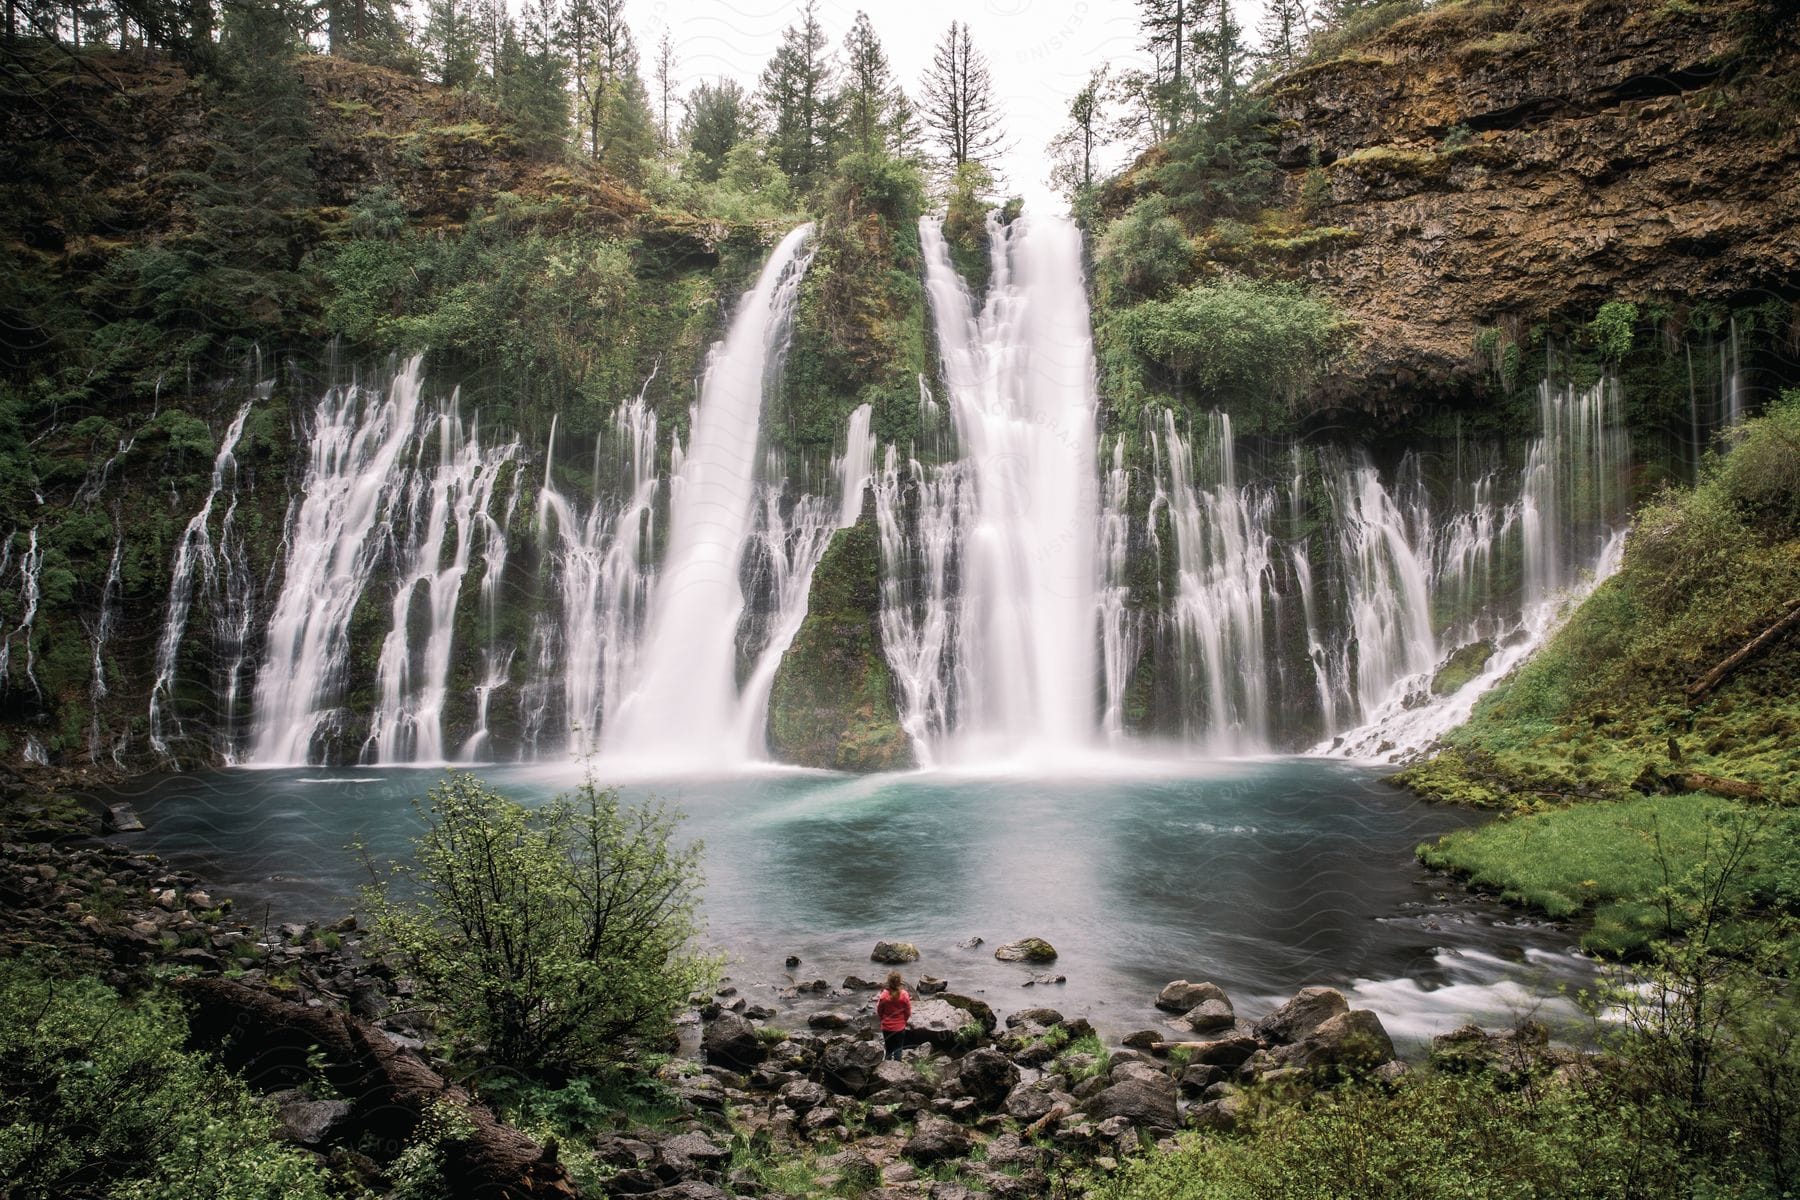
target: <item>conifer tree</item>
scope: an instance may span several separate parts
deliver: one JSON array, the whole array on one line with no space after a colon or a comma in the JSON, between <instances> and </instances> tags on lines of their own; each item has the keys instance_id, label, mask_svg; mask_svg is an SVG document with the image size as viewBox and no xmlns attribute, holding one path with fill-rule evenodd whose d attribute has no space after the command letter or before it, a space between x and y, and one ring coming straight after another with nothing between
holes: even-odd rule
<instances>
[{"instance_id":1,"label":"conifer tree","mask_svg":"<svg viewBox=\"0 0 1800 1200\"><path fill-rule=\"evenodd\" d=\"M654 99L657 111L659 150L666 155L672 152L675 142L676 126L673 112L680 102L677 96L679 81L677 73L679 64L670 30L665 27L659 40L653 76L655 91Z\"/></svg>"},{"instance_id":2,"label":"conifer tree","mask_svg":"<svg viewBox=\"0 0 1800 1200\"><path fill-rule=\"evenodd\" d=\"M808 0L798 22L784 30L783 41L762 74L759 92L760 105L766 115L770 149L776 165L804 193L829 169L833 126L831 94L834 71L826 36L817 16L817 0Z\"/></svg>"},{"instance_id":3,"label":"conifer tree","mask_svg":"<svg viewBox=\"0 0 1800 1200\"><path fill-rule=\"evenodd\" d=\"M1211 114L1228 113L1236 104L1243 82L1248 75L1251 53L1232 9L1231 0L1198 0L1194 14L1198 19L1193 32L1194 70L1202 101Z\"/></svg>"},{"instance_id":4,"label":"conifer tree","mask_svg":"<svg viewBox=\"0 0 1800 1200\"><path fill-rule=\"evenodd\" d=\"M1001 119L986 58L974 45L968 24L954 21L936 48L922 84L924 127L934 156L949 174L967 163L984 163L1002 148Z\"/></svg>"},{"instance_id":5,"label":"conifer tree","mask_svg":"<svg viewBox=\"0 0 1800 1200\"><path fill-rule=\"evenodd\" d=\"M429 69L438 82L448 87L469 88L477 82L480 74L480 28L469 0L430 0L422 40Z\"/></svg>"},{"instance_id":6,"label":"conifer tree","mask_svg":"<svg viewBox=\"0 0 1800 1200\"><path fill-rule=\"evenodd\" d=\"M1179 129L1190 109L1193 89L1188 49L1195 36L1195 11L1204 0L1138 0L1145 47L1156 66L1143 83L1143 91L1157 125L1159 136L1165 136Z\"/></svg>"},{"instance_id":7,"label":"conifer tree","mask_svg":"<svg viewBox=\"0 0 1800 1200\"><path fill-rule=\"evenodd\" d=\"M895 80L886 55L866 13L859 11L843 46L844 83L836 101L845 148L853 152L867 154L901 154L912 119L912 108Z\"/></svg>"},{"instance_id":8,"label":"conifer tree","mask_svg":"<svg viewBox=\"0 0 1800 1200\"><path fill-rule=\"evenodd\" d=\"M1263 16L1258 28L1264 61L1276 72L1284 72L1298 65L1303 57L1310 23L1305 0L1266 0Z\"/></svg>"},{"instance_id":9,"label":"conifer tree","mask_svg":"<svg viewBox=\"0 0 1800 1200\"><path fill-rule=\"evenodd\" d=\"M691 91L685 104L686 112L681 125L681 136L691 155L690 164L696 178L703 182L712 182L718 179L733 148L752 135L755 127L750 97L735 80L725 78L716 83L702 82Z\"/></svg>"}]
</instances>

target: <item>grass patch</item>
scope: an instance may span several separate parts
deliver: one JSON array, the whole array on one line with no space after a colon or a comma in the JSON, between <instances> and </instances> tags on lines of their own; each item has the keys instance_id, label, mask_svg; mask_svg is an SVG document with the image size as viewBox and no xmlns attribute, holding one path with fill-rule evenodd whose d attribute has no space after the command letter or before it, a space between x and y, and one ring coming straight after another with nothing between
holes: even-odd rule
<instances>
[{"instance_id":1,"label":"grass patch","mask_svg":"<svg viewBox=\"0 0 1800 1200\"><path fill-rule=\"evenodd\" d=\"M1747 823L1755 839L1750 868L1734 884L1750 904L1790 906L1800 893L1800 816L1750 808L1739 802L1700 795L1646 796L1517 816L1446 836L1417 850L1425 865L1451 872L1559 919L1592 913L1593 924L1582 940L1587 949L1614 955L1636 953L1655 938L1682 931L1683 918L1664 902L1668 889L1692 877L1713 855L1734 823Z\"/></svg>"},{"instance_id":2,"label":"grass patch","mask_svg":"<svg viewBox=\"0 0 1800 1200\"><path fill-rule=\"evenodd\" d=\"M1110 1067L1110 1051L1096 1033L1072 1040L1055 1061L1054 1069L1068 1076L1075 1083L1104 1074Z\"/></svg>"}]
</instances>

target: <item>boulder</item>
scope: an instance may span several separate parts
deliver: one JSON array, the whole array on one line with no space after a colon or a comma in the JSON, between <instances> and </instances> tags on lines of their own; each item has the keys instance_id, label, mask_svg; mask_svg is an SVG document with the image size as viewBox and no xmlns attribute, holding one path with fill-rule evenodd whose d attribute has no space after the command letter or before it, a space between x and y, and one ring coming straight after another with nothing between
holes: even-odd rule
<instances>
[{"instance_id":1,"label":"boulder","mask_svg":"<svg viewBox=\"0 0 1800 1200\"><path fill-rule=\"evenodd\" d=\"M1245 1035L1233 1035L1222 1038L1196 1043L1189 1047L1189 1065L1208 1065L1226 1068L1236 1068L1251 1057L1260 1048L1256 1038Z\"/></svg>"},{"instance_id":2,"label":"boulder","mask_svg":"<svg viewBox=\"0 0 1800 1200\"><path fill-rule=\"evenodd\" d=\"M1057 960L1057 953L1053 946L1045 940L1037 937L1029 937L999 946L993 954L997 960L1009 962L1047 963Z\"/></svg>"},{"instance_id":3,"label":"boulder","mask_svg":"<svg viewBox=\"0 0 1800 1200\"><path fill-rule=\"evenodd\" d=\"M916 991L922 995L940 994L946 992L949 986L946 980L926 975L919 978L916 983Z\"/></svg>"},{"instance_id":4,"label":"boulder","mask_svg":"<svg viewBox=\"0 0 1800 1200\"><path fill-rule=\"evenodd\" d=\"M1229 1001L1209 999L1195 1006L1170 1024L1198 1033L1208 1033L1231 1028L1235 1023L1235 1014Z\"/></svg>"},{"instance_id":5,"label":"boulder","mask_svg":"<svg viewBox=\"0 0 1800 1200\"><path fill-rule=\"evenodd\" d=\"M670 1137L658 1146L659 1172L667 1177L678 1178L717 1169L730 1158L729 1151L715 1144L700 1133L688 1132Z\"/></svg>"},{"instance_id":6,"label":"boulder","mask_svg":"<svg viewBox=\"0 0 1800 1200\"><path fill-rule=\"evenodd\" d=\"M974 1099L983 1110L999 1109L1020 1078L1019 1069L999 1051L984 1046L971 1052L961 1059L958 1067L957 1082L963 1094Z\"/></svg>"},{"instance_id":7,"label":"boulder","mask_svg":"<svg viewBox=\"0 0 1800 1200\"><path fill-rule=\"evenodd\" d=\"M1005 1024L1008 1029L1015 1029L1027 1023L1046 1029L1063 1023L1063 1015L1054 1009L1040 1007L1015 1011L1006 1017Z\"/></svg>"},{"instance_id":8,"label":"boulder","mask_svg":"<svg viewBox=\"0 0 1800 1200\"><path fill-rule=\"evenodd\" d=\"M1208 982L1190 982L1182 978L1166 984L1159 993L1155 1002L1157 1008L1174 1013L1186 1013L1196 1006L1210 1000L1222 1001L1229 1007L1229 1000L1224 991L1215 984Z\"/></svg>"},{"instance_id":9,"label":"boulder","mask_svg":"<svg viewBox=\"0 0 1800 1200\"><path fill-rule=\"evenodd\" d=\"M841 988L846 991L879 991L882 985L877 982L866 980L854 975L849 975L842 981Z\"/></svg>"},{"instance_id":10,"label":"boulder","mask_svg":"<svg viewBox=\"0 0 1800 1200\"><path fill-rule=\"evenodd\" d=\"M971 1147L969 1135L959 1126L947 1119L927 1114L920 1117L915 1131L900 1150L903 1156L922 1166L965 1156Z\"/></svg>"},{"instance_id":11,"label":"boulder","mask_svg":"<svg viewBox=\"0 0 1800 1200\"><path fill-rule=\"evenodd\" d=\"M1371 1070L1394 1058L1394 1047L1378 1016L1370 1010L1350 1010L1327 1019L1299 1041L1267 1051L1268 1066L1275 1069L1336 1070L1349 1073Z\"/></svg>"},{"instance_id":12,"label":"boulder","mask_svg":"<svg viewBox=\"0 0 1800 1200\"><path fill-rule=\"evenodd\" d=\"M810 1014L807 1020L808 1026L815 1029L830 1030L840 1030L849 1026L852 1019L849 1015L838 1011L826 1010Z\"/></svg>"},{"instance_id":13,"label":"boulder","mask_svg":"<svg viewBox=\"0 0 1800 1200\"><path fill-rule=\"evenodd\" d=\"M1331 987L1304 987L1292 998L1256 1023L1253 1030L1257 1037L1276 1043L1288 1043L1300 1040L1331 1018L1349 1011L1348 1003L1342 993Z\"/></svg>"},{"instance_id":14,"label":"boulder","mask_svg":"<svg viewBox=\"0 0 1800 1200\"><path fill-rule=\"evenodd\" d=\"M301 1100L281 1105L278 1114L283 1134L290 1140L305 1146L316 1147L328 1139L332 1132L350 1116L353 1107L349 1102L340 1100Z\"/></svg>"},{"instance_id":15,"label":"boulder","mask_svg":"<svg viewBox=\"0 0 1800 1200\"><path fill-rule=\"evenodd\" d=\"M910 942L885 940L876 942L870 956L872 961L886 964L895 965L917 961L920 956L917 947Z\"/></svg>"},{"instance_id":16,"label":"boulder","mask_svg":"<svg viewBox=\"0 0 1800 1200\"><path fill-rule=\"evenodd\" d=\"M873 1089L882 1091L891 1090L898 1092L927 1092L932 1089L913 1065L902 1061L883 1060L876 1068L871 1085Z\"/></svg>"},{"instance_id":17,"label":"boulder","mask_svg":"<svg viewBox=\"0 0 1800 1200\"><path fill-rule=\"evenodd\" d=\"M766 1057L767 1051L755 1026L744 1017L730 1013L721 1013L708 1024L702 1036L701 1046L708 1062L744 1068L754 1067Z\"/></svg>"},{"instance_id":18,"label":"boulder","mask_svg":"<svg viewBox=\"0 0 1800 1200\"><path fill-rule=\"evenodd\" d=\"M992 1033L998 1022L992 1007L980 1000L960 994L945 992L939 998L944 1002L963 1010L975 1018L984 1033Z\"/></svg>"},{"instance_id":19,"label":"boulder","mask_svg":"<svg viewBox=\"0 0 1800 1200\"><path fill-rule=\"evenodd\" d=\"M948 1002L942 997L915 1000L908 1028L909 1041L926 1043L941 1049L970 1045L980 1036L981 1028L979 1020L967 1011Z\"/></svg>"},{"instance_id":20,"label":"boulder","mask_svg":"<svg viewBox=\"0 0 1800 1200\"><path fill-rule=\"evenodd\" d=\"M1005 1098L1003 1106L1007 1115L1025 1124L1037 1121L1051 1111L1059 1099L1070 1100L1042 1082L1017 1085Z\"/></svg>"},{"instance_id":21,"label":"boulder","mask_svg":"<svg viewBox=\"0 0 1800 1200\"><path fill-rule=\"evenodd\" d=\"M780 1103L798 1114L803 1114L813 1108L825 1103L829 1094L823 1086L813 1081L803 1079L787 1083L780 1088L777 1094Z\"/></svg>"},{"instance_id":22,"label":"boulder","mask_svg":"<svg viewBox=\"0 0 1800 1200\"><path fill-rule=\"evenodd\" d=\"M1134 1049L1148 1049L1160 1042L1167 1040L1166 1036L1157 1030L1143 1029L1128 1034L1121 1040L1121 1045Z\"/></svg>"},{"instance_id":23,"label":"boulder","mask_svg":"<svg viewBox=\"0 0 1800 1200\"><path fill-rule=\"evenodd\" d=\"M735 1200L730 1194L713 1185L697 1180L685 1180L668 1187L640 1194L643 1200ZM609 1186L615 1186L616 1180L609 1180Z\"/></svg>"},{"instance_id":24,"label":"boulder","mask_svg":"<svg viewBox=\"0 0 1800 1200\"><path fill-rule=\"evenodd\" d=\"M865 1095L872 1088L878 1068L885 1056L882 1044L876 1041L847 1039L827 1047L820 1058L820 1066L824 1083L834 1091L857 1096Z\"/></svg>"},{"instance_id":25,"label":"boulder","mask_svg":"<svg viewBox=\"0 0 1800 1200\"><path fill-rule=\"evenodd\" d=\"M1082 1110L1097 1122L1120 1116L1139 1127L1174 1129L1178 1123L1177 1090L1174 1081L1165 1076L1158 1075L1153 1078L1133 1077L1110 1084L1086 1101Z\"/></svg>"}]
</instances>

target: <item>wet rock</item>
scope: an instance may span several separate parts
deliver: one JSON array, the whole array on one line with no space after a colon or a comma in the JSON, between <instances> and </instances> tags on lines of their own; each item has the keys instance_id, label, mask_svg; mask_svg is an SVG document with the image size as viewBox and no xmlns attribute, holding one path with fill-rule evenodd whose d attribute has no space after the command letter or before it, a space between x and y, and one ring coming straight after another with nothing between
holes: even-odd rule
<instances>
[{"instance_id":1,"label":"wet rock","mask_svg":"<svg viewBox=\"0 0 1800 1200\"><path fill-rule=\"evenodd\" d=\"M842 989L846 991L879 991L882 985L877 982L866 980L854 975L845 977L841 985Z\"/></svg>"},{"instance_id":2,"label":"wet rock","mask_svg":"<svg viewBox=\"0 0 1800 1200\"><path fill-rule=\"evenodd\" d=\"M1315 986L1301 989L1294 997L1256 1023L1253 1030L1257 1037L1276 1043L1294 1042L1306 1036L1329 1019L1349 1011L1348 1003L1340 991L1332 988Z\"/></svg>"},{"instance_id":3,"label":"wet rock","mask_svg":"<svg viewBox=\"0 0 1800 1200\"><path fill-rule=\"evenodd\" d=\"M1123 1046L1134 1049L1149 1049L1157 1043L1163 1041L1168 1040L1165 1034L1156 1030L1145 1029L1132 1032L1124 1037L1121 1042Z\"/></svg>"},{"instance_id":4,"label":"wet rock","mask_svg":"<svg viewBox=\"0 0 1800 1200\"><path fill-rule=\"evenodd\" d=\"M992 1007L980 1000L968 996L947 992L940 995L939 999L970 1014L980 1026L983 1033L992 1033L998 1022Z\"/></svg>"},{"instance_id":5,"label":"wet rock","mask_svg":"<svg viewBox=\"0 0 1800 1200\"><path fill-rule=\"evenodd\" d=\"M1018 1083L1020 1076L1018 1068L999 1051L984 1046L964 1056L958 1065L957 1084L963 1093L974 1100L982 1109L990 1111L1001 1107L1007 1096Z\"/></svg>"},{"instance_id":6,"label":"wet rock","mask_svg":"<svg viewBox=\"0 0 1800 1200\"><path fill-rule=\"evenodd\" d=\"M1183 1028L1195 1033L1209 1033L1233 1027L1235 1023L1235 1014L1229 1001L1210 999L1201 1003L1170 1023L1174 1027Z\"/></svg>"},{"instance_id":7,"label":"wet rock","mask_svg":"<svg viewBox=\"0 0 1800 1200\"><path fill-rule=\"evenodd\" d=\"M1161 989L1155 1002L1157 1008L1174 1013L1186 1013L1196 1006L1210 1000L1220 1000L1229 1004L1229 1000L1222 988L1210 982L1192 982L1183 979L1170 982Z\"/></svg>"},{"instance_id":8,"label":"wet rock","mask_svg":"<svg viewBox=\"0 0 1800 1200\"><path fill-rule=\"evenodd\" d=\"M979 936L972 936L957 943L957 948L966 950L978 948L984 944L984 939Z\"/></svg>"},{"instance_id":9,"label":"wet rock","mask_svg":"<svg viewBox=\"0 0 1800 1200\"><path fill-rule=\"evenodd\" d=\"M996 949L993 956L998 960L1008 962L1046 963L1054 961L1058 956L1053 946L1044 939L1036 937L1028 937L1015 942L1004 944Z\"/></svg>"},{"instance_id":10,"label":"wet rock","mask_svg":"<svg viewBox=\"0 0 1800 1200\"><path fill-rule=\"evenodd\" d=\"M784 961L784 967L788 970L793 970L801 965L802 960L799 956L790 954Z\"/></svg>"},{"instance_id":11,"label":"wet rock","mask_svg":"<svg viewBox=\"0 0 1800 1200\"><path fill-rule=\"evenodd\" d=\"M701 1046L708 1062L749 1069L762 1061L768 1054L755 1026L744 1017L730 1013L721 1013L707 1025L702 1037Z\"/></svg>"},{"instance_id":12,"label":"wet rock","mask_svg":"<svg viewBox=\"0 0 1800 1200\"><path fill-rule=\"evenodd\" d=\"M1350 1010L1325 1020L1300 1041L1266 1052L1269 1066L1275 1069L1336 1070L1348 1073L1368 1071L1394 1058L1393 1045L1378 1016L1370 1010Z\"/></svg>"},{"instance_id":13,"label":"wet rock","mask_svg":"<svg viewBox=\"0 0 1800 1200\"><path fill-rule=\"evenodd\" d=\"M926 1043L941 1049L971 1045L982 1033L981 1023L975 1015L940 996L914 1002L908 1029L910 1041Z\"/></svg>"},{"instance_id":14,"label":"wet rock","mask_svg":"<svg viewBox=\"0 0 1800 1200\"><path fill-rule=\"evenodd\" d=\"M831 1010L812 1013L807 1019L808 1025L812 1028L824 1030L840 1030L849 1026L852 1020L850 1016L842 1012Z\"/></svg>"},{"instance_id":15,"label":"wet rock","mask_svg":"<svg viewBox=\"0 0 1800 1200\"><path fill-rule=\"evenodd\" d=\"M1045 1030L1063 1023L1063 1015L1055 1009L1040 1007L1015 1011L1006 1017L1005 1024L1008 1029L1016 1029L1023 1025L1030 1024Z\"/></svg>"},{"instance_id":16,"label":"wet rock","mask_svg":"<svg viewBox=\"0 0 1800 1200\"><path fill-rule=\"evenodd\" d=\"M965 1156L971 1147L970 1137L961 1127L949 1120L934 1115L925 1115L920 1118L914 1134L907 1140L901 1151L902 1155L920 1165L927 1165Z\"/></svg>"},{"instance_id":17,"label":"wet rock","mask_svg":"<svg viewBox=\"0 0 1800 1200\"><path fill-rule=\"evenodd\" d=\"M1189 1065L1210 1065L1233 1069L1241 1065L1260 1049L1258 1041L1253 1037L1246 1035L1234 1035L1197 1043L1191 1046L1189 1052Z\"/></svg>"},{"instance_id":18,"label":"wet rock","mask_svg":"<svg viewBox=\"0 0 1800 1200\"><path fill-rule=\"evenodd\" d=\"M916 946L909 942L884 940L877 943L871 952L870 960L881 963L895 965L913 962L919 960L919 952Z\"/></svg>"},{"instance_id":19,"label":"wet rock","mask_svg":"<svg viewBox=\"0 0 1800 1200\"><path fill-rule=\"evenodd\" d=\"M1020 987L1029 987L1041 985L1053 985L1066 983L1066 976L1058 973L1046 973L1032 976L1021 983Z\"/></svg>"},{"instance_id":20,"label":"wet rock","mask_svg":"<svg viewBox=\"0 0 1800 1200\"><path fill-rule=\"evenodd\" d=\"M105 823L110 830L117 833L142 832L145 828L142 819L129 804L121 803L108 806Z\"/></svg>"},{"instance_id":21,"label":"wet rock","mask_svg":"<svg viewBox=\"0 0 1800 1200\"><path fill-rule=\"evenodd\" d=\"M870 1091L878 1068L885 1056L882 1044L876 1041L847 1039L827 1046L820 1059L820 1067L825 1085L835 1092L860 1096Z\"/></svg>"},{"instance_id":22,"label":"wet rock","mask_svg":"<svg viewBox=\"0 0 1800 1200\"><path fill-rule=\"evenodd\" d=\"M781 1087L777 1095L781 1104L799 1114L803 1114L813 1108L826 1102L829 1094L821 1084L810 1080L796 1080Z\"/></svg>"},{"instance_id":23,"label":"wet rock","mask_svg":"<svg viewBox=\"0 0 1800 1200\"><path fill-rule=\"evenodd\" d=\"M1201 1064L1197 1065L1191 1064L1183 1069L1178 1079L1179 1088L1183 1094L1192 1096L1201 1094L1209 1087L1224 1080L1228 1074L1224 1068L1213 1065Z\"/></svg>"},{"instance_id":24,"label":"wet rock","mask_svg":"<svg viewBox=\"0 0 1800 1200\"><path fill-rule=\"evenodd\" d=\"M927 995L940 994L947 991L949 985L945 980L931 976L922 976L917 980L916 991L921 995Z\"/></svg>"}]
</instances>

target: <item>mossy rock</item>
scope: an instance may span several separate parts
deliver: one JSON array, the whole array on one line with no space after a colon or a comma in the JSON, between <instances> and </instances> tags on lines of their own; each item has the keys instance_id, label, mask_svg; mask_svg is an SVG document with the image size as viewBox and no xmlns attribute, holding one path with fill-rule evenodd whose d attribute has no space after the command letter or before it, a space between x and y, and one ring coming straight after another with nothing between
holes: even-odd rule
<instances>
[{"instance_id":1,"label":"mossy rock","mask_svg":"<svg viewBox=\"0 0 1800 1200\"><path fill-rule=\"evenodd\" d=\"M772 686L769 710L769 744L776 758L797 765L862 773L903 769L914 765L911 741L900 724L879 632L880 576L879 540L871 507L867 503L857 524L837 532L813 575L806 618L782 660Z\"/></svg>"},{"instance_id":2,"label":"mossy rock","mask_svg":"<svg viewBox=\"0 0 1800 1200\"><path fill-rule=\"evenodd\" d=\"M995 950L995 959L1010 962L1047 963L1055 961L1058 956L1053 946L1042 938L1029 937L1003 945Z\"/></svg>"},{"instance_id":3,"label":"mossy rock","mask_svg":"<svg viewBox=\"0 0 1800 1200\"><path fill-rule=\"evenodd\" d=\"M1431 683L1431 693L1438 696L1447 696L1455 693L1479 676L1495 651L1492 641L1482 640L1461 647L1452 654L1433 676Z\"/></svg>"}]
</instances>

